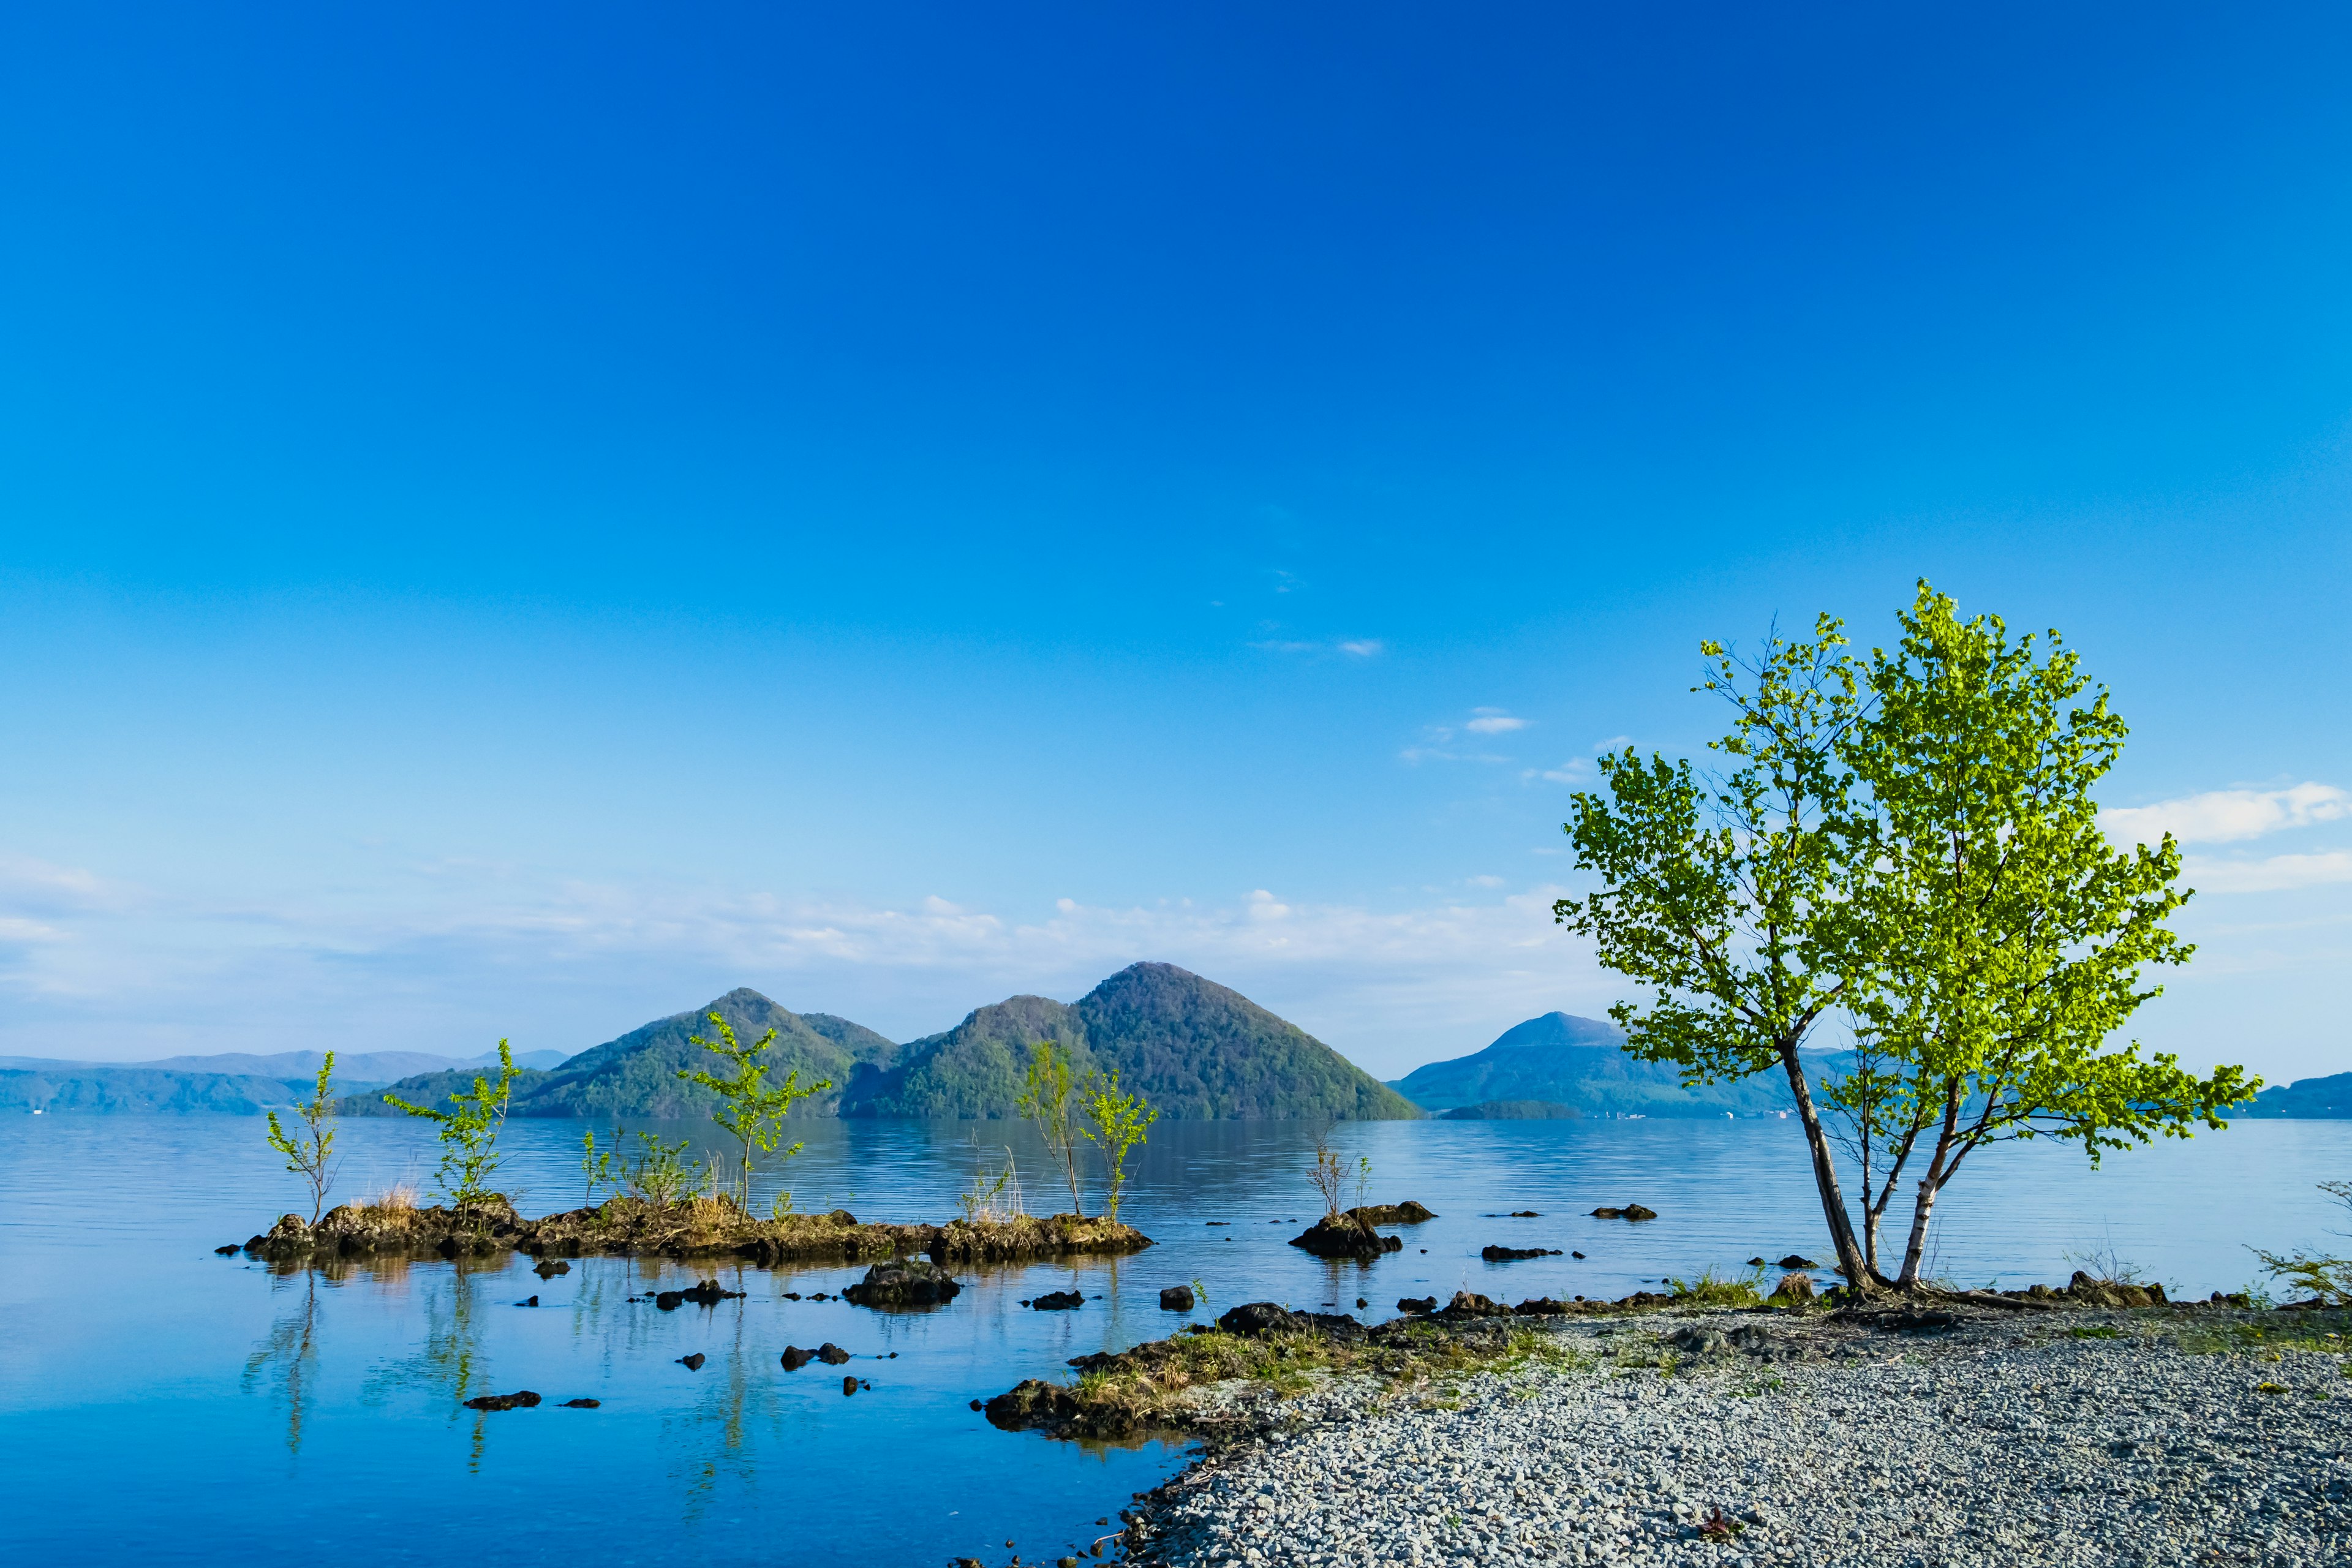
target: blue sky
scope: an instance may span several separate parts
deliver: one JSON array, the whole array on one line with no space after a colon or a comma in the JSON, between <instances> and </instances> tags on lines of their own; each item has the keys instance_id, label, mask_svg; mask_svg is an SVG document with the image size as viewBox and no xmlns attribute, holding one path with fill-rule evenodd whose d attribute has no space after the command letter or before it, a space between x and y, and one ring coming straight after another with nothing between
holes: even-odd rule
<instances>
[{"instance_id":1,"label":"blue sky","mask_svg":"<svg viewBox=\"0 0 2352 1568\"><path fill-rule=\"evenodd\" d=\"M2286 1078L2352 1068L2340 981L2352 956L2352 706L2324 650L2344 617L2352 508L2352 23L2332 9L1746 8L1221 6L133 7L96 5L0 17L0 1052L110 1058L301 1046L579 1048L740 984L910 1037L1014 990L1071 996L1134 958L1168 958L1237 985L1387 1077L1553 1006L1597 1014L1621 989L1551 924L1565 798L1603 742L1690 752L1718 721L1691 686L1697 642L1838 613L1877 639L1919 575L2021 626L2062 627L2136 729L2106 804L2189 832L2198 960L2135 1031L2153 1044Z\"/></svg>"}]
</instances>

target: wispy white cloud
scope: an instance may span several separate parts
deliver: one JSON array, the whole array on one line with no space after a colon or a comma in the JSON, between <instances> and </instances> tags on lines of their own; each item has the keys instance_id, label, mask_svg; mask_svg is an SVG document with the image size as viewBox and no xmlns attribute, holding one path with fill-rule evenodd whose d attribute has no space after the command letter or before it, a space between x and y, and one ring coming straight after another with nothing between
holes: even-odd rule
<instances>
[{"instance_id":1,"label":"wispy white cloud","mask_svg":"<svg viewBox=\"0 0 2352 1568\"><path fill-rule=\"evenodd\" d=\"M1482 709L1475 710L1476 716L1468 721L1465 727L1471 733L1487 735L1509 732L1528 728L1531 721L1497 710Z\"/></svg>"},{"instance_id":2,"label":"wispy white cloud","mask_svg":"<svg viewBox=\"0 0 2352 1568\"><path fill-rule=\"evenodd\" d=\"M1570 758L1555 769L1531 770L1524 776L1564 784L1576 784L1589 781L1595 774L1591 763L1585 758Z\"/></svg>"},{"instance_id":3,"label":"wispy white cloud","mask_svg":"<svg viewBox=\"0 0 2352 1568\"><path fill-rule=\"evenodd\" d=\"M1339 642L1337 646L1341 653L1359 658L1370 658L1379 655L1383 649L1383 643L1378 639L1358 639Z\"/></svg>"},{"instance_id":4,"label":"wispy white cloud","mask_svg":"<svg viewBox=\"0 0 2352 1568\"><path fill-rule=\"evenodd\" d=\"M2280 855L2252 860L2226 860L2189 858L2184 861L2182 881L2200 891L2218 893L2278 892L2334 884L2352 883L2352 851L2338 851Z\"/></svg>"},{"instance_id":5,"label":"wispy white cloud","mask_svg":"<svg viewBox=\"0 0 2352 1568\"><path fill-rule=\"evenodd\" d=\"M1362 638L1341 640L1330 643L1310 640L1268 638L1251 642L1248 646L1257 650L1290 655L1333 653L1355 658L1369 658L1378 656L1385 646L1380 639Z\"/></svg>"},{"instance_id":6,"label":"wispy white cloud","mask_svg":"<svg viewBox=\"0 0 2352 1568\"><path fill-rule=\"evenodd\" d=\"M2303 827L2352 816L2352 796L2339 787L2306 781L2285 788L2268 790L2239 789L2208 792L2141 806L2102 810L2101 827L2119 844L2157 843L2168 830L2183 843L2224 843L2249 840L2284 830Z\"/></svg>"},{"instance_id":7,"label":"wispy white cloud","mask_svg":"<svg viewBox=\"0 0 2352 1568\"><path fill-rule=\"evenodd\" d=\"M968 1009L1020 991L1074 997L1124 964L1146 959L1175 963L1244 991L1387 1077L1435 1057L1474 1050L1511 1023L1553 1007L1598 1012L1619 990L1549 916L1553 887L1496 897L1492 877L1399 910L1302 900L1260 887L1217 905L1176 899L1121 908L1063 899L1034 916L932 896L902 907L707 887L540 880L503 867L466 876L440 866L428 896L397 908L349 908L306 900L271 907L184 899L34 919L0 902L0 1051L132 1059L201 1049L271 1049L304 1044L320 1016L334 1016L343 1048L452 1048L478 1034L511 1033L525 1046L578 1049L741 984L755 985L794 1008L839 1013L908 1038L948 1025Z\"/></svg>"}]
</instances>

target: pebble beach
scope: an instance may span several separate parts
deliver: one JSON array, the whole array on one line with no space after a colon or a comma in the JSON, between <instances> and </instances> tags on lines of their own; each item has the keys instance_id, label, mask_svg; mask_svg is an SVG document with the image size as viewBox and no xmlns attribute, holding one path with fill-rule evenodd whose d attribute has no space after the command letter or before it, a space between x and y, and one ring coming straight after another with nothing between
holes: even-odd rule
<instances>
[{"instance_id":1,"label":"pebble beach","mask_svg":"<svg viewBox=\"0 0 2352 1568\"><path fill-rule=\"evenodd\" d=\"M1128 1559L1162 1565L1506 1563L1910 1568L2024 1564L2352 1563L2352 1400L2342 1313L2242 1312L2200 1307L2135 1312L1963 1312L1925 1331L1820 1314L1679 1313L1547 1324L1541 1350L1515 1364L1411 1390L1366 1379L1331 1379L1286 1402L1256 1436L1220 1446L1129 1512Z\"/></svg>"}]
</instances>

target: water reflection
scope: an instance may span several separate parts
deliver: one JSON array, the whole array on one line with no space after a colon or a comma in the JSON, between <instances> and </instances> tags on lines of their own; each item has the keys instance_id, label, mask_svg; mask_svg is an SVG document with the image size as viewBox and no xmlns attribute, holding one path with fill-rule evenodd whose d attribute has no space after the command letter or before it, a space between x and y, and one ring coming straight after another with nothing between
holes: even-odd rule
<instances>
[{"instance_id":1,"label":"water reflection","mask_svg":"<svg viewBox=\"0 0 2352 1568\"><path fill-rule=\"evenodd\" d=\"M314 1272L304 1270L299 1294L289 1310L280 1311L268 1335L246 1360L240 1380L240 1391L251 1394L265 1372L273 1373L273 1392L285 1405L287 1424L286 1445L289 1456L299 1457L304 1420L315 1394L314 1379L318 1349L318 1279ZM280 1282L273 1280L273 1293Z\"/></svg>"}]
</instances>

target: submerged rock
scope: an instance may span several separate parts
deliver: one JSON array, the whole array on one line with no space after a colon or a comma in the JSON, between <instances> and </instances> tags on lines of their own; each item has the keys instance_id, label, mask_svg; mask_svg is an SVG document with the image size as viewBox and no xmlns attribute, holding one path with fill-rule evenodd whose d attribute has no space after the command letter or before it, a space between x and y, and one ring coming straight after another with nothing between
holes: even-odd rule
<instances>
[{"instance_id":1,"label":"submerged rock","mask_svg":"<svg viewBox=\"0 0 2352 1568\"><path fill-rule=\"evenodd\" d=\"M1035 1297L1028 1303L1035 1310L1070 1310L1082 1306L1085 1300L1083 1294L1076 1291L1053 1291Z\"/></svg>"},{"instance_id":2,"label":"submerged rock","mask_svg":"<svg viewBox=\"0 0 2352 1568\"><path fill-rule=\"evenodd\" d=\"M845 1396L853 1395L859 1388L859 1380L853 1375L844 1375L842 1391Z\"/></svg>"},{"instance_id":3,"label":"submerged rock","mask_svg":"<svg viewBox=\"0 0 2352 1568\"><path fill-rule=\"evenodd\" d=\"M1621 1207L1600 1207L1591 1212L1592 1216L1607 1219L1622 1218L1631 1222L1644 1222L1658 1217L1655 1212L1637 1203Z\"/></svg>"},{"instance_id":4,"label":"submerged rock","mask_svg":"<svg viewBox=\"0 0 2352 1568\"><path fill-rule=\"evenodd\" d=\"M1529 1248L1517 1248L1490 1244L1482 1248L1481 1256L1484 1260L1491 1262L1520 1259L1548 1256L1560 1256L1560 1249Z\"/></svg>"},{"instance_id":5,"label":"submerged rock","mask_svg":"<svg viewBox=\"0 0 2352 1568\"><path fill-rule=\"evenodd\" d=\"M1780 1259L1778 1266L1785 1270L1808 1269L1819 1268L1818 1264L1800 1255L1792 1253Z\"/></svg>"},{"instance_id":6,"label":"submerged rock","mask_svg":"<svg viewBox=\"0 0 2352 1568\"><path fill-rule=\"evenodd\" d=\"M705 1364L706 1357L702 1352L694 1352L677 1359L677 1363L685 1366L690 1371L698 1371Z\"/></svg>"},{"instance_id":7,"label":"submerged rock","mask_svg":"<svg viewBox=\"0 0 2352 1568\"><path fill-rule=\"evenodd\" d=\"M1422 1223L1438 1216L1417 1202L1409 1200L1398 1205L1365 1205L1347 1210L1347 1215L1374 1226Z\"/></svg>"},{"instance_id":8,"label":"submerged rock","mask_svg":"<svg viewBox=\"0 0 2352 1568\"><path fill-rule=\"evenodd\" d=\"M939 1266L926 1260L917 1259L877 1264L870 1268L864 1279L845 1289L842 1297L854 1304L877 1308L907 1308L941 1305L953 1300L961 1290L961 1285Z\"/></svg>"},{"instance_id":9,"label":"submerged rock","mask_svg":"<svg viewBox=\"0 0 2352 1568\"><path fill-rule=\"evenodd\" d=\"M853 1358L849 1352L830 1342L826 1342L819 1347L816 1352L817 1359L830 1365L845 1364Z\"/></svg>"},{"instance_id":10,"label":"submerged rock","mask_svg":"<svg viewBox=\"0 0 2352 1568\"><path fill-rule=\"evenodd\" d=\"M560 1259L542 1259L535 1265L533 1272L544 1279L568 1273L571 1267L569 1262Z\"/></svg>"},{"instance_id":11,"label":"submerged rock","mask_svg":"<svg viewBox=\"0 0 2352 1568\"><path fill-rule=\"evenodd\" d=\"M479 1411L500 1411L538 1406L541 1402L541 1395L533 1391L524 1390L510 1394L486 1395L465 1401L465 1407Z\"/></svg>"},{"instance_id":12,"label":"submerged rock","mask_svg":"<svg viewBox=\"0 0 2352 1568\"><path fill-rule=\"evenodd\" d=\"M1160 1304L1163 1310L1181 1311L1192 1311L1196 1304L1195 1294L1190 1287L1181 1285L1162 1289L1160 1294Z\"/></svg>"},{"instance_id":13,"label":"submerged rock","mask_svg":"<svg viewBox=\"0 0 2352 1568\"><path fill-rule=\"evenodd\" d=\"M593 1409L601 1407L601 1401L594 1398L582 1397L563 1402L563 1407Z\"/></svg>"},{"instance_id":14,"label":"submerged rock","mask_svg":"<svg viewBox=\"0 0 2352 1568\"><path fill-rule=\"evenodd\" d=\"M781 1360L783 1369L788 1372L796 1371L816 1357L817 1352L812 1349L806 1349L788 1344L782 1353Z\"/></svg>"},{"instance_id":15,"label":"submerged rock","mask_svg":"<svg viewBox=\"0 0 2352 1568\"><path fill-rule=\"evenodd\" d=\"M1437 1306L1437 1300L1433 1295L1421 1298L1405 1298L1398 1300L1396 1306L1401 1312L1425 1314L1433 1312Z\"/></svg>"},{"instance_id":16,"label":"submerged rock","mask_svg":"<svg viewBox=\"0 0 2352 1568\"><path fill-rule=\"evenodd\" d=\"M1327 1215L1288 1243L1318 1257L1370 1258L1402 1249L1401 1238L1379 1235L1370 1223L1351 1215Z\"/></svg>"}]
</instances>

